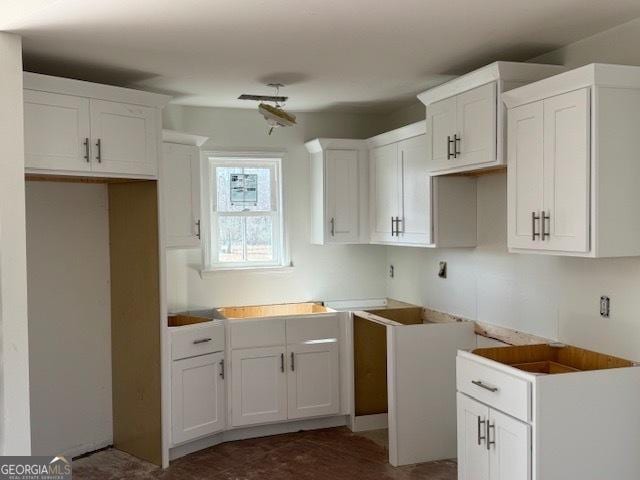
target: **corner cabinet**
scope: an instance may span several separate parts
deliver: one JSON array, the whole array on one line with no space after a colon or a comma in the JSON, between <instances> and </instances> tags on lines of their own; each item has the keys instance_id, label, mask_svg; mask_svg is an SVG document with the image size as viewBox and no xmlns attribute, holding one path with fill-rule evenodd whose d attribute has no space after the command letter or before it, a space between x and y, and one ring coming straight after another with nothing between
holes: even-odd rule
<instances>
[{"instance_id":1,"label":"corner cabinet","mask_svg":"<svg viewBox=\"0 0 640 480\"><path fill-rule=\"evenodd\" d=\"M509 89L559 73L565 70L562 66L507 62L497 62L462 76L422 93L418 97L426 106L426 142L425 165L429 174L438 175L503 166L506 164L505 146L505 110L500 100L500 95Z\"/></svg>"},{"instance_id":2,"label":"corner cabinet","mask_svg":"<svg viewBox=\"0 0 640 480\"><path fill-rule=\"evenodd\" d=\"M311 191L311 244L348 244L367 243L367 194L366 181L368 172L366 146L365 142L361 140L318 138L305 144L310 155Z\"/></svg>"},{"instance_id":3,"label":"corner cabinet","mask_svg":"<svg viewBox=\"0 0 640 480\"><path fill-rule=\"evenodd\" d=\"M640 256L640 221L634 210L640 199L635 179L640 178L640 166L636 160L640 145L640 137L635 127L640 123L640 67L593 64L513 90L502 96L508 108L508 246L510 251L591 257Z\"/></svg>"},{"instance_id":4,"label":"corner cabinet","mask_svg":"<svg viewBox=\"0 0 640 480\"><path fill-rule=\"evenodd\" d=\"M188 248L201 247L201 207L200 146L209 138L167 130L163 130L163 136L164 140L161 159L159 176L161 180L160 184L163 202L165 242L166 247L179 248Z\"/></svg>"},{"instance_id":5,"label":"corner cabinet","mask_svg":"<svg viewBox=\"0 0 640 480\"><path fill-rule=\"evenodd\" d=\"M427 167L425 122L419 122L369 139L370 155L370 243L430 247L472 247L476 245L476 179L463 177L438 178L428 175Z\"/></svg>"},{"instance_id":6,"label":"corner cabinet","mask_svg":"<svg viewBox=\"0 0 640 480\"><path fill-rule=\"evenodd\" d=\"M170 100L167 96L74 80L29 73L24 73L25 166L27 173L57 175L139 178L155 178L157 174L161 124L161 108Z\"/></svg>"}]
</instances>

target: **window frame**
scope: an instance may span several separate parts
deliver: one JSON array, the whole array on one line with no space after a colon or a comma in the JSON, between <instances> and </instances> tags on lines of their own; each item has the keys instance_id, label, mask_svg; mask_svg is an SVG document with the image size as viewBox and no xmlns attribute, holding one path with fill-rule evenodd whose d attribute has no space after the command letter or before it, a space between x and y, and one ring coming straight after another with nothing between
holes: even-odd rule
<instances>
[{"instance_id":1,"label":"window frame","mask_svg":"<svg viewBox=\"0 0 640 480\"><path fill-rule=\"evenodd\" d=\"M285 217L283 197L282 164L285 156L283 152L233 151L202 151L201 160L204 174L202 178L203 206L202 224L203 240L203 272L210 272L230 270L255 270L281 268L289 264L286 238L285 233ZM219 249L218 238L218 221L221 216L261 217L270 215L273 220L273 236L272 240L274 259L269 261L220 262L218 256ZM272 210L256 212L247 211L227 212L219 212L217 205L217 185L216 170L218 166L240 167L247 168L270 168Z\"/></svg>"}]
</instances>

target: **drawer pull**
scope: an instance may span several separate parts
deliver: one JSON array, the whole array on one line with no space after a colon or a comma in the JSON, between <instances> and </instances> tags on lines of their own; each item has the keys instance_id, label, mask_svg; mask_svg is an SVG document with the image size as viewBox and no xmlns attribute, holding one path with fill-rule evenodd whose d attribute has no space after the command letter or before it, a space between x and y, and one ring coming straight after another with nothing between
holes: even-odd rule
<instances>
[{"instance_id":1,"label":"drawer pull","mask_svg":"<svg viewBox=\"0 0 640 480\"><path fill-rule=\"evenodd\" d=\"M481 381L479 380L475 380L471 382L471 383L479 387L494 393L498 392L499 388L491 386L487 385Z\"/></svg>"},{"instance_id":2,"label":"drawer pull","mask_svg":"<svg viewBox=\"0 0 640 480\"><path fill-rule=\"evenodd\" d=\"M211 339L213 338L201 338L203 339L198 339L193 341L193 343L194 345L207 343L213 340Z\"/></svg>"}]
</instances>

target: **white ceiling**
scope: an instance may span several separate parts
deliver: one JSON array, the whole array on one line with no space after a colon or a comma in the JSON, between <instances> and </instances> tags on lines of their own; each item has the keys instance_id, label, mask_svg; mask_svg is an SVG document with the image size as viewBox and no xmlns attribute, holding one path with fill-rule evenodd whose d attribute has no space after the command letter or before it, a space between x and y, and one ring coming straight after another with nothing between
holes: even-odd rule
<instances>
[{"instance_id":1,"label":"white ceiling","mask_svg":"<svg viewBox=\"0 0 640 480\"><path fill-rule=\"evenodd\" d=\"M640 16L640 0L208 0L0 0L0 30L16 31L24 36L25 69L174 94L176 104L251 108L255 105L235 100L240 93L273 93L262 85L275 80L290 85L282 92L292 97L287 106L298 111L333 109L386 112L415 101L415 94L445 79L497 59L524 60Z\"/></svg>"}]
</instances>

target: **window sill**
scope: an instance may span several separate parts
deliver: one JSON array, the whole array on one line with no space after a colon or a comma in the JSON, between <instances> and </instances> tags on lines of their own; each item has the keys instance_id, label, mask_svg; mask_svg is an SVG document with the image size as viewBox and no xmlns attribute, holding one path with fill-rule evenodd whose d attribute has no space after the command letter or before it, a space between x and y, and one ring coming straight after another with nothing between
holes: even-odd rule
<instances>
[{"instance_id":1,"label":"window sill","mask_svg":"<svg viewBox=\"0 0 640 480\"><path fill-rule=\"evenodd\" d=\"M238 267L226 267L216 268L200 269L200 275L202 279L215 276L219 274L238 272L236 273L263 274L288 274L292 273L295 267L291 263L290 265L280 266L260 266Z\"/></svg>"}]
</instances>

